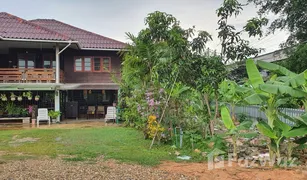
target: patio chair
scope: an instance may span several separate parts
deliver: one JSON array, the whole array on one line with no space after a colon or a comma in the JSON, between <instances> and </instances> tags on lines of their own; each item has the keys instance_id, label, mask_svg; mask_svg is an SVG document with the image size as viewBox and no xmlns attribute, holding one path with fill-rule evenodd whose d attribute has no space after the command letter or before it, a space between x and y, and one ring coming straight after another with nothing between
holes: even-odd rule
<instances>
[{"instance_id":1,"label":"patio chair","mask_svg":"<svg viewBox=\"0 0 307 180\"><path fill-rule=\"evenodd\" d=\"M102 116L105 115L105 107L103 106L98 106L97 109L96 114L98 119L101 114Z\"/></svg>"},{"instance_id":2,"label":"patio chair","mask_svg":"<svg viewBox=\"0 0 307 180\"><path fill-rule=\"evenodd\" d=\"M89 116L92 115L93 115L95 119L95 114L96 110L95 106L88 106L87 113L87 119L89 119Z\"/></svg>"},{"instance_id":3,"label":"patio chair","mask_svg":"<svg viewBox=\"0 0 307 180\"><path fill-rule=\"evenodd\" d=\"M115 123L116 117L116 107L110 106L108 107L107 108L107 112L105 118L105 122L107 122L109 120L113 120Z\"/></svg>"},{"instance_id":4,"label":"patio chair","mask_svg":"<svg viewBox=\"0 0 307 180\"><path fill-rule=\"evenodd\" d=\"M48 115L48 109L46 108L39 108L38 111L38 115L36 120L37 122L37 127L39 127L40 120L41 121L47 121L50 126L51 121L49 116Z\"/></svg>"}]
</instances>

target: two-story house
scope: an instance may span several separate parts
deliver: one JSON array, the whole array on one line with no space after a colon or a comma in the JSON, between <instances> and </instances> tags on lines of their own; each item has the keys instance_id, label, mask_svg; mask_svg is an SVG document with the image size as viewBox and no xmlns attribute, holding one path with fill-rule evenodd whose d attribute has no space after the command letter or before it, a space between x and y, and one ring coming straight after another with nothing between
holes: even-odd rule
<instances>
[{"instance_id":1,"label":"two-story house","mask_svg":"<svg viewBox=\"0 0 307 180\"><path fill-rule=\"evenodd\" d=\"M16 95L20 95L24 92L32 92L33 96L40 95L39 101L25 99L13 102L26 107L29 105L36 105L40 108L45 108L52 109L63 112L63 116L70 117L67 114L69 107L65 107L66 102L77 102L77 112L79 117L86 114L89 106L101 106L106 107L111 105L117 101L117 94L119 86L114 82L113 78L120 78L120 66L121 62L118 52L124 48L126 44L119 41L96 34L64 23L53 19L45 19L25 20L4 12L0 12L0 93L9 96L12 92Z\"/></svg>"}]
</instances>

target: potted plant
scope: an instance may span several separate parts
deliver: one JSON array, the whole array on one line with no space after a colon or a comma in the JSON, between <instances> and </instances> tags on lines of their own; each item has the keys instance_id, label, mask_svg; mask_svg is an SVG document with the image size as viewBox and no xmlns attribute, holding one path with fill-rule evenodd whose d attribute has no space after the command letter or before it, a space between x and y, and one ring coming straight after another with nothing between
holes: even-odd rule
<instances>
[{"instance_id":1,"label":"potted plant","mask_svg":"<svg viewBox=\"0 0 307 180\"><path fill-rule=\"evenodd\" d=\"M16 100L16 96L12 91L10 96L11 100L11 101L15 101Z\"/></svg>"},{"instance_id":2,"label":"potted plant","mask_svg":"<svg viewBox=\"0 0 307 180\"><path fill-rule=\"evenodd\" d=\"M0 96L2 101L7 101L7 99L6 94L1 94Z\"/></svg>"},{"instance_id":3,"label":"potted plant","mask_svg":"<svg viewBox=\"0 0 307 180\"><path fill-rule=\"evenodd\" d=\"M32 92L28 91L29 92L23 92L23 97L25 97L29 100L32 100Z\"/></svg>"},{"instance_id":4,"label":"potted plant","mask_svg":"<svg viewBox=\"0 0 307 180\"><path fill-rule=\"evenodd\" d=\"M39 101L40 96L38 95L35 96L35 101Z\"/></svg>"},{"instance_id":5,"label":"potted plant","mask_svg":"<svg viewBox=\"0 0 307 180\"><path fill-rule=\"evenodd\" d=\"M59 111L50 110L48 113L48 117L49 115L51 119L53 121L51 122L56 122L57 118L61 115L61 112Z\"/></svg>"},{"instance_id":6,"label":"potted plant","mask_svg":"<svg viewBox=\"0 0 307 180\"><path fill-rule=\"evenodd\" d=\"M22 108L20 113L21 117L28 117L29 113L27 109L23 108Z\"/></svg>"},{"instance_id":7,"label":"potted plant","mask_svg":"<svg viewBox=\"0 0 307 180\"><path fill-rule=\"evenodd\" d=\"M18 97L17 95L17 100L20 101L22 101L22 96L20 94Z\"/></svg>"},{"instance_id":8,"label":"potted plant","mask_svg":"<svg viewBox=\"0 0 307 180\"><path fill-rule=\"evenodd\" d=\"M13 113L12 112L13 117L19 117L21 113L22 108L18 107L15 107Z\"/></svg>"},{"instance_id":9,"label":"potted plant","mask_svg":"<svg viewBox=\"0 0 307 180\"><path fill-rule=\"evenodd\" d=\"M8 117L12 117L14 113L15 109L15 105L11 102L7 103L5 110L6 110Z\"/></svg>"}]
</instances>

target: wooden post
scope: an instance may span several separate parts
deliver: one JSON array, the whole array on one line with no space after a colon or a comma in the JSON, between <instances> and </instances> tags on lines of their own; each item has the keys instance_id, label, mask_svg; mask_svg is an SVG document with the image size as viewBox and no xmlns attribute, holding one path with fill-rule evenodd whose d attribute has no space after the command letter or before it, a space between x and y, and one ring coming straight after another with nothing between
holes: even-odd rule
<instances>
[{"instance_id":1,"label":"wooden post","mask_svg":"<svg viewBox=\"0 0 307 180\"><path fill-rule=\"evenodd\" d=\"M56 56L56 73L55 71L56 77L56 83L60 83L60 65L59 50L59 46L57 43L55 48L56 48L55 56L56 54L55 58Z\"/></svg>"}]
</instances>

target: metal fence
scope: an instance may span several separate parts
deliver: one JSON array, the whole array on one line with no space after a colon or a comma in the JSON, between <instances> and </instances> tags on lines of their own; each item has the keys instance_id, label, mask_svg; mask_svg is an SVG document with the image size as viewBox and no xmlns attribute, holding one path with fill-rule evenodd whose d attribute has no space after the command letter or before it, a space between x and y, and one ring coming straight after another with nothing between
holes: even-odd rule
<instances>
[{"instance_id":1,"label":"metal fence","mask_svg":"<svg viewBox=\"0 0 307 180\"><path fill-rule=\"evenodd\" d=\"M235 112L238 117L241 114L243 114L250 118L254 120L260 119L267 120L267 119L263 111L260 110L260 106L236 106L235 108ZM283 113L291 117L296 117L302 115L305 111L301 109L283 108L278 109ZM280 120L288 124L289 125L294 125L294 123L285 118L281 116L279 116Z\"/></svg>"}]
</instances>

